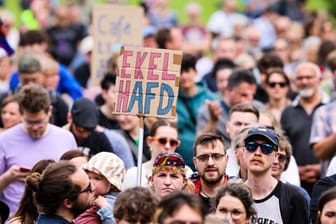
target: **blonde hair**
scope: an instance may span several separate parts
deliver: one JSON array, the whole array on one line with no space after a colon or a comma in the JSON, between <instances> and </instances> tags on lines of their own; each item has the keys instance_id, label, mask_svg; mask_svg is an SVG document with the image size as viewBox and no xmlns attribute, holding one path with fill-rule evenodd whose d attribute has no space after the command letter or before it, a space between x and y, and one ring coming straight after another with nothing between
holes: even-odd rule
<instances>
[{"instance_id":1,"label":"blonde hair","mask_svg":"<svg viewBox=\"0 0 336 224\"><path fill-rule=\"evenodd\" d=\"M195 191L195 187L192 181L187 178L186 175L186 169L185 167L169 166L157 166L152 169L152 176L148 178L148 181L150 184L151 189L153 190L153 176L158 173L162 171L165 171L170 172L174 174L181 174L185 181L185 183L182 189L184 191L193 193Z\"/></svg>"}]
</instances>

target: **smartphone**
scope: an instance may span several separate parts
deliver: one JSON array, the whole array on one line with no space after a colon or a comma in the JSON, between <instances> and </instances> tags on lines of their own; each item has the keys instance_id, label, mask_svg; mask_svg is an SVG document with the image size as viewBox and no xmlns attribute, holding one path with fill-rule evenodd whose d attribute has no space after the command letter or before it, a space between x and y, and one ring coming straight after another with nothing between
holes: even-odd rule
<instances>
[{"instance_id":1,"label":"smartphone","mask_svg":"<svg viewBox=\"0 0 336 224\"><path fill-rule=\"evenodd\" d=\"M20 172L30 172L31 170L31 168L22 166L19 168Z\"/></svg>"}]
</instances>

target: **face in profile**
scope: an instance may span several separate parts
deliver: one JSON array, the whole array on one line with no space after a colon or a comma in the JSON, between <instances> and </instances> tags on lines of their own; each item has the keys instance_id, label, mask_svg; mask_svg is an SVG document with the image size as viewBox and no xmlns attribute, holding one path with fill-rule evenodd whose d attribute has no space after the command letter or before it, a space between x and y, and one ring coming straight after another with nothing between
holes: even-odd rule
<instances>
[{"instance_id":1,"label":"face in profile","mask_svg":"<svg viewBox=\"0 0 336 224\"><path fill-rule=\"evenodd\" d=\"M80 192L79 192L77 197L73 202L71 209L70 209L73 216L76 217L82 213L91 206L93 198L92 190L91 188L91 184L88 176L83 169L77 167L77 171L71 176L73 183L79 186L80 186Z\"/></svg>"}]
</instances>

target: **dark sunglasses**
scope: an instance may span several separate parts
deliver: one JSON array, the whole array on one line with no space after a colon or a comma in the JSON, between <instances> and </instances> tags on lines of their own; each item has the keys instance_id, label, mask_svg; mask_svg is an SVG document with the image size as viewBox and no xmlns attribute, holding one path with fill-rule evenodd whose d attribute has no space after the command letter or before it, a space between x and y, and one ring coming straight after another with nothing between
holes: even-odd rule
<instances>
[{"instance_id":1,"label":"dark sunglasses","mask_svg":"<svg viewBox=\"0 0 336 224\"><path fill-rule=\"evenodd\" d=\"M165 137L153 137L154 141L155 140L162 145L166 145L169 141L170 146L175 147L177 147L180 143L180 141L179 140Z\"/></svg>"},{"instance_id":2,"label":"dark sunglasses","mask_svg":"<svg viewBox=\"0 0 336 224\"><path fill-rule=\"evenodd\" d=\"M94 130L95 129L91 129L85 128L75 125L75 129L80 133L89 132L93 132Z\"/></svg>"},{"instance_id":3,"label":"dark sunglasses","mask_svg":"<svg viewBox=\"0 0 336 224\"><path fill-rule=\"evenodd\" d=\"M87 192L91 193L92 192L91 183L89 183L89 185L83 190L79 192L80 193L78 194Z\"/></svg>"},{"instance_id":4,"label":"dark sunglasses","mask_svg":"<svg viewBox=\"0 0 336 224\"><path fill-rule=\"evenodd\" d=\"M288 157L286 156L288 155L280 154L279 152L278 157L278 161L281 163L286 162Z\"/></svg>"},{"instance_id":5,"label":"dark sunglasses","mask_svg":"<svg viewBox=\"0 0 336 224\"><path fill-rule=\"evenodd\" d=\"M251 152L255 152L257 149L259 145L262 153L267 155L268 154L273 153L271 152L275 151L275 146L271 144L265 143L259 144L255 142L247 142L246 144L245 142L245 147L247 151Z\"/></svg>"},{"instance_id":6,"label":"dark sunglasses","mask_svg":"<svg viewBox=\"0 0 336 224\"><path fill-rule=\"evenodd\" d=\"M287 85L287 83L285 82L269 82L268 84L271 88L275 88L276 86L277 85L281 87L282 88L286 87Z\"/></svg>"},{"instance_id":7,"label":"dark sunglasses","mask_svg":"<svg viewBox=\"0 0 336 224\"><path fill-rule=\"evenodd\" d=\"M203 154L195 157L200 161L203 162L207 162L209 159L210 158L215 161L220 161L225 155L226 154L216 153L213 153L209 154Z\"/></svg>"}]
</instances>

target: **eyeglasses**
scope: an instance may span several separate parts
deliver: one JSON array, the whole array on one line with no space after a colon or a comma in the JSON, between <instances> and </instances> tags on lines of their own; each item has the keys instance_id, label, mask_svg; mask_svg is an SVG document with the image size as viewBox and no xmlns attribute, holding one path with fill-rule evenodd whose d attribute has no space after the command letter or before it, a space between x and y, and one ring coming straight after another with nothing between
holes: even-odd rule
<instances>
[{"instance_id":1,"label":"eyeglasses","mask_svg":"<svg viewBox=\"0 0 336 224\"><path fill-rule=\"evenodd\" d=\"M177 147L180 143L180 141L176 139L165 137L153 137L153 139L162 145L166 145L169 141L170 146L175 147Z\"/></svg>"},{"instance_id":2,"label":"eyeglasses","mask_svg":"<svg viewBox=\"0 0 336 224\"><path fill-rule=\"evenodd\" d=\"M259 146L260 148L262 153L267 155L268 154L273 153L271 152L275 151L276 147L274 145L265 143L259 144L255 142L247 142L246 144L245 142L245 147L247 151L251 152L255 152Z\"/></svg>"},{"instance_id":3,"label":"eyeglasses","mask_svg":"<svg viewBox=\"0 0 336 224\"><path fill-rule=\"evenodd\" d=\"M226 154L216 153L213 153L209 154L203 154L195 157L200 161L203 162L208 162L209 158L210 158L214 161L220 161L225 155Z\"/></svg>"},{"instance_id":4,"label":"eyeglasses","mask_svg":"<svg viewBox=\"0 0 336 224\"><path fill-rule=\"evenodd\" d=\"M42 120L36 121L28 121L24 119L22 119L22 120L26 127L29 127L27 128L35 126L40 127L44 126L49 120L49 117L48 116Z\"/></svg>"},{"instance_id":5,"label":"eyeglasses","mask_svg":"<svg viewBox=\"0 0 336 224\"><path fill-rule=\"evenodd\" d=\"M276 86L277 85L282 88L283 88L287 86L287 83L285 82L269 82L268 84L271 88L275 88Z\"/></svg>"},{"instance_id":6,"label":"eyeglasses","mask_svg":"<svg viewBox=\"0 0 336 224\"><path fill-rule=\"evenodd\" d=\"M89 183L89 185L83 190L79 192L79 194L87 192L91 193L92 192L91 183Z\"/></svg>"},{"instance_id":7,"label":"eyeglasses","mask_svg":"<svg viewBox=\"0 0 336 224\"><path fill-rule=\"evenodd\" d=\"M281 163L286 162L287 158L288 158L287 155L279 153L278 154L278 161Z\"/></svg>"},{"instance_id":8,"label":"eyeglasses","mask_svg":"<svg viewBox=\"0 0 336 224\"><path fill-rule=\"evenodd\" d=\"M244 212L237 209L229 210L225 208L219 208L219 210L218 210L220 213L226 215L227 217L229 213L231 217L231 218L235 220L238 219L242 218L241 217L244 213Z\"/></svg>"}]
</instances>

